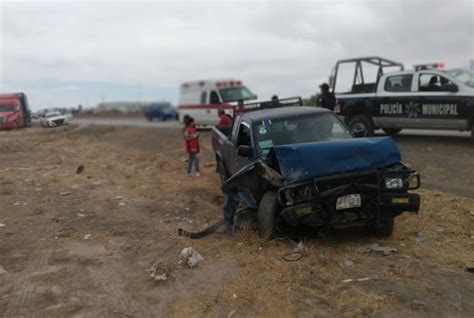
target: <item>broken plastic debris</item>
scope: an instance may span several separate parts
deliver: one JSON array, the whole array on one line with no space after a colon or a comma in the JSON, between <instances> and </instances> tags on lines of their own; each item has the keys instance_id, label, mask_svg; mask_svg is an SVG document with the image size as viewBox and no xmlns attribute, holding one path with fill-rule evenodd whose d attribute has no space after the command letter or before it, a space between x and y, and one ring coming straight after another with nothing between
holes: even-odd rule
<instances>
[{"instance_id":1,"label":"broken plastic debris","mask_svg":"<svg viewBox=\"0 0 474 318\"><path fill-rule=\"evenodd\" d=\"M21 204L18 202L13 203L14 206L18 206Z\"/></svg>"},{"instance_id":2,"label":"broken plastic debris","mask_svg":"<svg viewBox=\"0 0 474 318\"><path fill-rule=\"evenodd\" d=\"M355 282L359 282L371 280L373 278L366 277L365 278L353 279L346 279L341 281L342 283Z\"/></svg>"},{"instance_id":3,"label":"broken plastic debris","mask_svg":"<svg viewBox=\"0 0 474 318\"><path fill-rule=\"evenodd\" d=\"M362 249L363 252L380 252L384 255L386 256L391 254L392 253L397 253L398 251L396 248L387 246L383 246L376 244L378 243L373 243L365 246Z\"/></svg>"},{"instance_id":4,"label":"broken plastic debris","mask_svg":"<svg viewBox=\"0 0 474 318\"><path fill-rule=\"evenodd\" d=\"M437 226L433 226L432 230L435 232L436 232L440 233L445 231L445 228L442 226L436 225Z\"/></svg>"},{"instance_id":5,"label":"broken plastic debris","mask_svg":"<svg viewBox=\"0 0 474 318\"><path fill-rule=\"evenodd\" d=\"M75 214L79 217L81 217L81 218L86 216L87 215L80 213Z\"/></svg>"},{"instance_id":6,"label":"broken plastic debris","mask_svg":"<svg viewBox=\"0 0 474 318\"><path fill-rule=\"evenodd\" d=\"M127 205L123 202L120 202L119 204L120 206L124 206Z\"/></svg>"},{"instance_id":7,"label":"broken plastic debris","mask_svg":"<svg viewBox=\"0 0 474 318\"><path fill-rule=\"evenodd\" d=\"M347 267L351 267L355 264L354 263L353 261L349 259L345 259L343 262L343 264Z\"/></svg>"},{"instance_id":8,"label":"broken plastic debris","mask_svg":"<svg viewBox=\"0 0 474 318\"><path fill-rule=\"evenodd\" d=\"M91 238L92 235L91 234L88 234L84 235L83 239L86 240L90 238Z\"/></svg>"},{"instance_id":9,"label":"broken plastic debris","mask_svg":"<svg viewBox=\"0 0 474 318\"><path fill-rule=\"evenodd\" d=\"M426 237L420 233L416 233L412 236L412 240L413 239L417 242L422 242L426 240Z\"/></svg>"},{"instance_id":10,"label":"broken plastic debris","mask_svg":"<svg viewBox=\"0 0 474 318\"><path fill-rule=\"evenodd\" d=\"M72 192L67 191L65 192L60 192L60 195L68 195L72 193Z\"/></svg>"},{"instance_id":11,"label":"broken plastic debris","mask_svg":"<svg viewBox=\"0 0 474 318\"><path fill-rule=\"evenodd\" d=\"M120 200L124 197L120 196L116 196L115 198L116 200Z\"/></svg>"},{"instance_id":12,"label":"broken plastic debris","mask_svg":"<svg viewBox=\"0 0 474 318\"><path fill-rule=\"evenodd\" d=\"M204 260L204 259L196 250L191 247L187 247L182 250L180 255L182 259L186 261L190 268L197 266L200 262Z\"/></svg>"},{"instance_id":13,"label":"broken plastic debris","mask_svg":"<svg viewBox=\"0 0 474 318\"><path fill-rule=\"evenodd\" d=\"M0 275L6 274L9 272L5 270L1 264L0 267Z\"/></svg>"},{"instance_id":14,"label":"broken plastic debris","mask_svg":"<svg viewBox=\"0 0 474 318\"><path fill-rule=\"evenodd\" d=\"M4 223L0 223L0 227L5 227L6 225Z\"/></svg>"}]
</instances>

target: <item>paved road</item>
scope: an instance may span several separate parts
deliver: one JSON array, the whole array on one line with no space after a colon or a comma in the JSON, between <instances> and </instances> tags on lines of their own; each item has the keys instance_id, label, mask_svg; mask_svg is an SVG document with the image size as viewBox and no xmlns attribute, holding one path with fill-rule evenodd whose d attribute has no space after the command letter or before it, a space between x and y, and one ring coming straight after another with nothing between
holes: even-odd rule
<instances>
[{"instance_id":1,"label":"paved road","mask_svg":"<svg viewBox=\"0 0 474 318\"><path fill-rule=\"evenodd\" d=\"M157 128L161 127L166 128L176 128L181 126L177 121L156 121L150 122L144 119L136 118L124 119L102 118L75 118L72 122L83 125L107 125L120 126L143 127L150 127ZM464 132L444 130L419 130L407 129L402 131L399 135L425 136L436 137L436 136L451 137L466 138L470 138L470 132ZM379 134L382 134L382 131L378 131Z\"/></svg>"},{"instance_id":2,"label":"paved road","mask_svg":"<svg viewBox=\"0 0 474 318\"><path fill-rule=\"evenodd\" d=\"M70 122L82 125L93 125L120 126L141 127L160 128L158 127L167 128L176 128L181 126L177 121L156 121L150 122L145 119L137 118L125 118L121 119L107 118L75 118Z\"/></svg>"}]
</instances>

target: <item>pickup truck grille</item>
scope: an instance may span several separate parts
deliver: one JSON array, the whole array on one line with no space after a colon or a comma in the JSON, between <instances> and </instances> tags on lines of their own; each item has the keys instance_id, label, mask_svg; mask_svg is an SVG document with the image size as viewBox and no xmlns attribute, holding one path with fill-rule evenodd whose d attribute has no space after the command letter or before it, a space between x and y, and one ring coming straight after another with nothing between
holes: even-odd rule
<instances>
[{"instance_id":1,"label":"pickup truck grille","mask_svg":"<svg viewBox=\"0 0 474 318\"><path fill-rule=\"evenodd\" d=\"M0 117L0 125L3 125L5 121L5 117Z\"/></svg>"},{"instance_id":2,"label":"pickup truck grille","mask_svg":"<svg viewBox=\"0 0 474 318\"><path fill-rule=\"evenodd\" d=\"M345 185L353 183L362 184L368 184L372 185L379 186L379 177L377 173L373 172L367 173L351 173L338 176L330 177L326 177L315 179L315 184L320 192L323 192L335 188L339 186Z\"/></svg>"}]
</instances>

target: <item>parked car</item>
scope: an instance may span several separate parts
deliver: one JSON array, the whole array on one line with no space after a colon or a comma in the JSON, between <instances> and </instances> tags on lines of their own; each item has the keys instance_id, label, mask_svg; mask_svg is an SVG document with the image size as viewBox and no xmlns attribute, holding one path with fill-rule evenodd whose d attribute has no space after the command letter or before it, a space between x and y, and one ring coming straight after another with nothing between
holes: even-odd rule
<instances>
[{"instance_id":1,"label":"parked car","mask_svg":"<svg viewBox=\"0 0 474 318\"><path fill-rule=\"evenodd\" d=\"M31 126L31 114L28 103L26 95L23 93L11 93L9 94L0 94L0 129L11 129Z\"/></svg>"},{"instance_id":2,"label":"parked car","mask_svg":"<svg viewBox=\"0 0 474 318\"><path fill-rule=\"evenodd\" d=\"M470 131L474 142L474 74L466 70L460 69L445 70L440 68L440 64L436 63L416 65L413 70L404 70L403 64L378 57L364 57L338 61L333 71L332 80L332 89L336 94L337 103L335 111L342 116L354 134L359 137L373 136L375 130L380 128L389 134L395 134L406 128L417 129L443 129L465 131ZM348 68L354 66L354 71L351 75L352 85L338 86L343 79L340 71ZM376 67L376 74L372 79L363 68Z\"/></svg>"},{"instance_id":3,"label":"parked car","mask_svg":"<svg viewBox=\"0 0 474 318\"><path fill-rule=\"evenodd\" d=\"M218 126L212 129L212 143L218 168L223 184L223 190L239 194L248 206L256 210L260 234L266 238L272 237L277 223L281 221L291 226L306 225L316 230L364 225L370 227L375 233L386 236L391 235L394 228L394 218L406 211L419 212L420 198L418 194L408 192L420 186L419 174L403 164L397 146L391 137L354 138L347 126L334 113L322 108L293 106L250 111L236 117L233 128L221 131Z\"/></svg>"},{"instance_id":4,"label":"parked car","mask_svg":"<svg viewBox=\"0 0 474 318\"><path fill-rule=\"evenodd\" d=\"M67 116L62 114L58 111L53 111L55 112L50 112L45 114L45 116L40 119L41 126L44 127L56 127L68 124L68 120Z\"/></svg>"},{"instance_id":5,"label":"parked car","mask_svg":"<svg viewBox=\"0 0 474 318\"><path fill-rule=\"evenodd\" d=\"M176 108L172 106L168 103L157 103L151 105L145 109L145 116L147 120L151 121L156 118L165 121L165 120L174 119L178 119L178 112Z\"/></svg>"}]
</instances>

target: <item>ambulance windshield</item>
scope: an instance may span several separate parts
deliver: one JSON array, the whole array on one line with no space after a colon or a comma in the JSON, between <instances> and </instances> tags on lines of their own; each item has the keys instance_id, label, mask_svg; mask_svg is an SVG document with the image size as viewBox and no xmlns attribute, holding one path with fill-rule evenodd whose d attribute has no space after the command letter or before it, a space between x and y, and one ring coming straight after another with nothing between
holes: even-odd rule
<instances>
[{"instance_id":1,"label":"ambulance windshield","mask_svg":"<svg viewBox=\"0 0 474 318\"><path fill-rule=\"evenodd\" d=\"M239 87L233 87L221 89L219 91L222 98L223 102L234 102L240 100L240 99L245 100L253 99L256 97L245 87L241 86Z\"/></svg>"}]
</instances>

